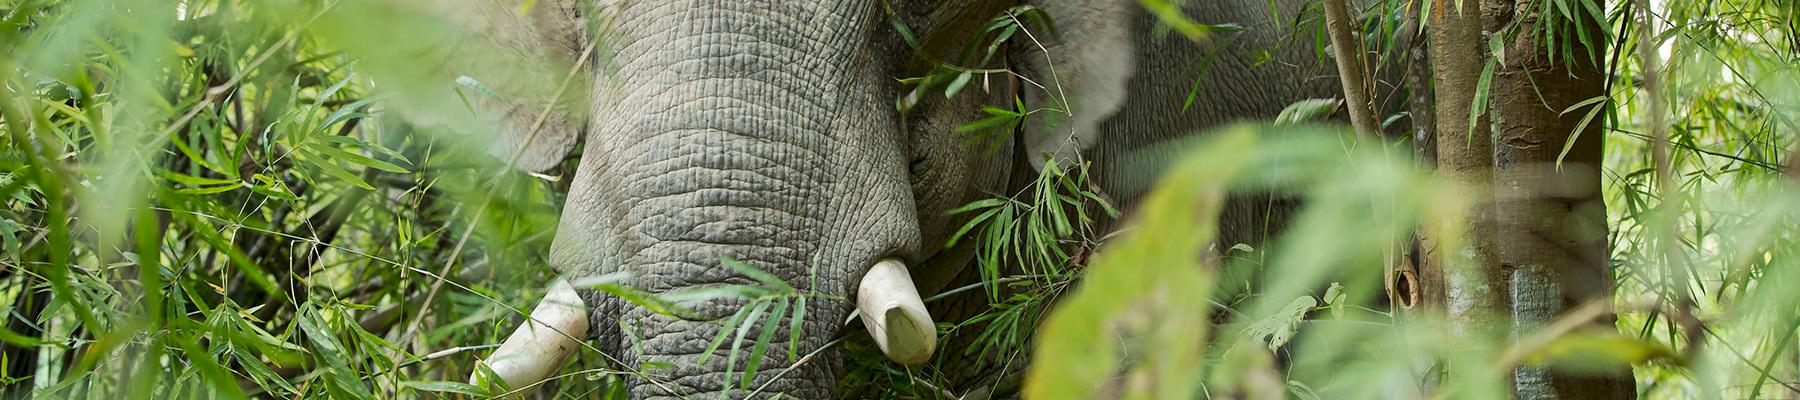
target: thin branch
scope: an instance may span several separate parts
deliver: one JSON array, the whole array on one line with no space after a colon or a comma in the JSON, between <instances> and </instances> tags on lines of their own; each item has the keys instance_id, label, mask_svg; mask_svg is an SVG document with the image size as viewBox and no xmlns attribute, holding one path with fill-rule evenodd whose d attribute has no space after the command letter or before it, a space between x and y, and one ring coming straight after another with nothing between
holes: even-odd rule
<instances>
[{"instance_id":1,"label":"thin branch","mask_svg":"<svg viewBox=\"0 0 1800 400\"><path fill-rule=\"evenodd\" d=\"M1673 179L1669 130L1662 96L1664 88L1656 55L1657 35L1649 0L1636 0L1639 13L1637 49L1644 82L1643 86L1647 102L1647 124L1651 131L1652 157L1656 186L1662 202L1653 222L1655 240L1660 251L1666 274L1664 283L1675 299L1677 322L1687 342L1686 354L1691 357L1698 354L1704 333L1693 317L1694 303L1687 289L1689 278L1686 265L1676 265L1685 260L1681 247L1675 245L1680 238L1676 223L1682 202Z\"/></svg>"},{"instance_id":2,"label":"thin branch","mask_svg":"<svg viewBox=\"0 0 1800 400\"><path fill-rule=\"evenodd\" d=\"M1323 4L1327 26L1352 124L1359 137L1366 139L1377 137L1379 126L1375 120L1373 107L1374 99L1366 83L1369 79L1365 72L1365 68L1360 37L1355 34L1352 29L1354 19L1350 14L1345 0L1323 0Z\"/></svg>"}]
</instances>

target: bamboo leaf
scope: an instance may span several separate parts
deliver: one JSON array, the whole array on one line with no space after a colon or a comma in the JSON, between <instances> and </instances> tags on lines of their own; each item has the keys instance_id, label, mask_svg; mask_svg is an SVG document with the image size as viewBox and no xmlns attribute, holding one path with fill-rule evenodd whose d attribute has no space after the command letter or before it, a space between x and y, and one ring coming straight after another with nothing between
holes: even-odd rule
<instances>
[{"instance_id":1,"label":"bamboo leaf","mask_svg":"<svg viewBox=\"0 0 1800 400\"><path fill-rule=\"evenodd\" d=\"M721 257L721 262L729 268L755 280L778 292L790 293L795 289L785 281L779 277L755 267L728 257Z\"/></svg>"},{"instance_id":2,"label":"bamboo leaf","mask_svg":"<svg viewBox=\"0 0 1800 400\"><path fill-rule=\"evenodd\" d=\"M986 221L1000 212L1001 208L993 208L977 216L966 223L960 228L946 241L945 248L953 248L966 235L971 231Z\"/></svg>"},{"instance_id":3,"label":"bamboo leaf","mask_svg":"<svg viewBox=\"0 0 1800 400\"><path fill-rule=\"evenodd\" d=\"M953 97L956 93L960 92L969 82L974 74L968 71L963 71L954 78L948 85L945 90L944 97L949 98Z\"/></svg>"},{"instance_id":4,"label":"bamboo leaf","mask_svg":"<svg viewBox=\"0 0 1800 400\"><path fill-rule=\"evenodd\" d=\"M752 351L747 361L746 367L742 375L741 387L750 387L764 359L765 351L772 340L775 332L780 325L781 318L786 315L791 302L786 298L781 298L769 313L770 317L764 321L761 332L757 337Z\"/></svg>"},{"instance_id":5,"label":"bamboo leaf","mask_svg":"<svg viewBox=\"0 0 1800 400\"><path fill-rule=\"evenodd\" d=\"M789 319L789 331L790 329L788 356L788 360L796 360L798 352L798 346L801 340L801 335L806 313L806 308L808 297L802 296L795 299L793 312Z\"/></svg>"},{"instance_id":6,"label":"bamboo leaf","mask_svg":"<svg viewBox=\"0 0 1800 400\"><path fill-rule=\"evenodd\" d=\"M728 352L723 386L728 388L733 386L733 372L737 364L739 350L743 348L743 342L751 328L761 321L761 316L770 308L770 302L764 301L755 301L743 323L738 326L735 331L735 336ZM726 331L721 330L721 336Z\"/></svg>"},{"instance_id":7,"label":"bamboo leaf","mask_svg":"<svg viewBox=\"0 0 1800 400\"><path fill-rule=\"evenodd\" d=\"M713 355L730 333L735 331L740 325L744 323L752 308L747 307L740 309L723 325L696 362L703 363Z\"/></svg>"},{"instance_id":8,"label":"bamboo leaf","mask_svg":"<svg viewBox=\"0 0 1800 400\"><path fill-rule=\"evenodd\" d=\"M490 393L476 386L467 383L446 381L402 381L401 385L410 389L427 392L458 394L472 396L490 396Z\"/></svg>"},{"instance_id":9,"label":"bamboo leaf","mask_svg":"<svg viewBox=\"0 0 1800 400\"><path fill-rule=\"evenodd\" d=\"M1478 124L1480 116L1486 112L1490 93L1490 88L1493 76L1498 65L1496 60L1490 59L1485 66L1476 88L1473 101L1470 109L1468 122L1469 130L1467 134L1468 140L1474 140L1476 130L1479 128Z\"/></svg>"}]
</instances>

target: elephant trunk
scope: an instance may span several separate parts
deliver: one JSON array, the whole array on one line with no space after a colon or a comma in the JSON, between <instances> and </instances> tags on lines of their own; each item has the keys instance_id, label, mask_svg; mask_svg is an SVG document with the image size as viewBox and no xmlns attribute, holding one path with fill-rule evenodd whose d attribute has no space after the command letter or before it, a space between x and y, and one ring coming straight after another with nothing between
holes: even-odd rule
<instances>
[{"instance_id":1,"label":"elephant trunk","mask_svg":"<svg viewBox=\"0 0 1800 400\"><path fill-rule=\"evenodd\" d=\"M617 238L616 257L619 267L633 272L630 285L655 294L732 285L770 286L725 264L728 258L775 276L802 293L815 292L824 296L809 299L798 336L790 333L793 297L786 310L777 310L778 298L711 300L691 306L698 316L672 317L616 298L596 312L595 323L626 368L642 371L627 382L630 398L742 398L747 397L830 398L838 367L833 350L797 366L795 361L824 346L847 315L849 306L826 298L847 299L855 261L840 259L829 243L836 222L828 204L833 197L832 142L841 132L828 99L841 88L826 69L805 62L818 59L804 48L814 41L798 21L781 21L786 13L735 11L733 2L699 7L673 7L685 21L644 41L658 44L650 49L621 44L622 76L642 79L624 83L614 121L604 122L607 174L617 181L606 188L617 205L611 235ZM755 342L767 337L766 346L749 377ZM790 31L746 34L751 28ZM744 321L728 330L725 323L741 316ZM766 22L745 15L775 16Z\"/></svg>"},{"instance_id":2,"label":"elephant trunk","mask_svg":"<svg viewBox=\"0 0 1800 400\"><path fill-rule=\"evenodd\" d=\"M721 54L689 64L671 66L698 78L643 97L644 117L630 123L632 139L619 143L616 193L624 204L617 229L622 267L632 272L631 286L655 293L734 285L771 286L725 264L729 259L767 273L796 288L796 293L814 292L845 299L849 270L838 260L821 257L831 216L820 207L829 178L821 157L828 139L828 125L817 119L823 112L809 99L812 83L785 78L724 76L715 63L764 61ZM596 325L617 330L615 349L627 366L645 372L628 383L632 399L687 396L693 398L742 398L763 387L758 397L780 392L795 398L829 398L835 375L832 363L813 362L788 369L804 352L821 347L847 315L847 307L833 306L829 300L810 299L797 344L789 345L791 309L778 316L772 298L710 300L690 307L699 315L681 318L660 314L639 305L613 300L613 310L597 310ZM742 376L751 366L753 348L765 329L773 329L754 376ZM724 325L741 313L745 321L730 331ZM707 353L715 340L723 343ZM790 357L789 347L802 351Z\"/></svg>"}]
</instances>

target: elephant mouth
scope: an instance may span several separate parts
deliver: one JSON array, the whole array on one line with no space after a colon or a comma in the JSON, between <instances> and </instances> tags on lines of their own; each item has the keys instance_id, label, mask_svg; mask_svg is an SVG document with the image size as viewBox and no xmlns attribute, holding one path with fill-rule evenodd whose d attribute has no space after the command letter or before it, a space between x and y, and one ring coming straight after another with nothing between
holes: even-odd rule
<instances>
[{"instance_id":1,"label":"elephant mouth","mask_svg":"<svg viewBox=\"0 0 1800 400\"><path fill-rule=\"evenodd\" d=\"M557 280L526 322L516 329L498 349L483 362L495 376L514 388L537 384L548 378L589 339L589 306L567 281ZM855 303L866 331L884 354L891 360L904 365L917 365L930 359L935 350L937 338L935 324L910 276L906 263L889 257L869 267L859 283ZM688 296L712 296L730 285L714 285L691 288ZM704 300L717 305L736 305L739 309L751 302L741 298L714 298ZM723 321L726 315L673 315L688 321ZM678 295L657 301L683 301ZM471 383L479 382L481 371L471 378ZM718 307L699 308L726 309Z\"/></svg>"}]
</instances>

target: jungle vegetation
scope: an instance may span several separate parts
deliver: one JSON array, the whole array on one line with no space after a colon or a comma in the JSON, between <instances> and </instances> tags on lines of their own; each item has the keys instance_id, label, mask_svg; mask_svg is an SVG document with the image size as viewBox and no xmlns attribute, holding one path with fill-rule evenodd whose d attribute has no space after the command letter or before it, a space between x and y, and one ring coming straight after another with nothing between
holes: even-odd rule
<instances>
[{"instance_id":1,"label":"jungle vegetation","mask_svg":"<svg viewBox=\"0 0 1800 400\"><path fill-rule=\"evenodd\" d=\"M1128 216L1134 229L1113 233L1093 221L1120 208L1092 191L1081 168L1047 169L1029 191L971 204L957 211L976 214L961 240L980 240L984 282L952 290L989 292L990 307L972 322L940 325L941 334L973 336L973 347L938 350L939 357L983 355L1016 383L992 391L1035 398L1082 397L1100 387L1109 398L1542 398L1797 398L1800 386L1800 167L1793 166L1800 97L1800 5L1792 0L1516 0L1522 15L1494 15L1481 6L1496 0L1380 0L1342 10L1342 0L1323 0L1300 15L1279 16L1294 32L1331 32L1330 40L1298 42L1343 65L1351 99L1302 99L1277 121L1224 127L1183 149L1189 153ZM481 358L516 326L555 275L545 260L578 154L543 175L515 172L485 153L485 133L410 125L394 111L408 107L457 112L466 102L422 96L420 88L454 81L464 96L483 96L483 84L418 61L459 28L376 1L141 0L5 0L0 12L0 321L0 398L481 398L528 391L547 398L615 398L621 378L643 372L609 369L598 350L585 349L544 387L511 388L466 384ZM909 368L892 364L866 343L839 339L846 356L840 395L857 398L955 398L982 395L945 390L940 362ZM1308 199L1290 229L1268 245L1211 242L1221 195L1279 189ZM712 344L757 370L788 367L760 363L770 337L743 319L804 320L806 294L770 281ZM1196 25L1164 0L1141 0L1181 40L1217 40L1233 27ZM896 77L926 95L953 96L987 74L936 68L930 77ZM1038 111L1021 107L964 126L970 135L1004 135ZM1039 29L1026 6L995 17L988 41ZM1383 68L1406 68L1404 86L1375 82ZM653 295L614 287L640 301L680 308ZM1406 103L1403 113L1376 114L1390 102ZM1561 238L1545 224L1588 234ZM1331 117L1351 124L1294 123Z\"/></svg>"}]
</instances>

